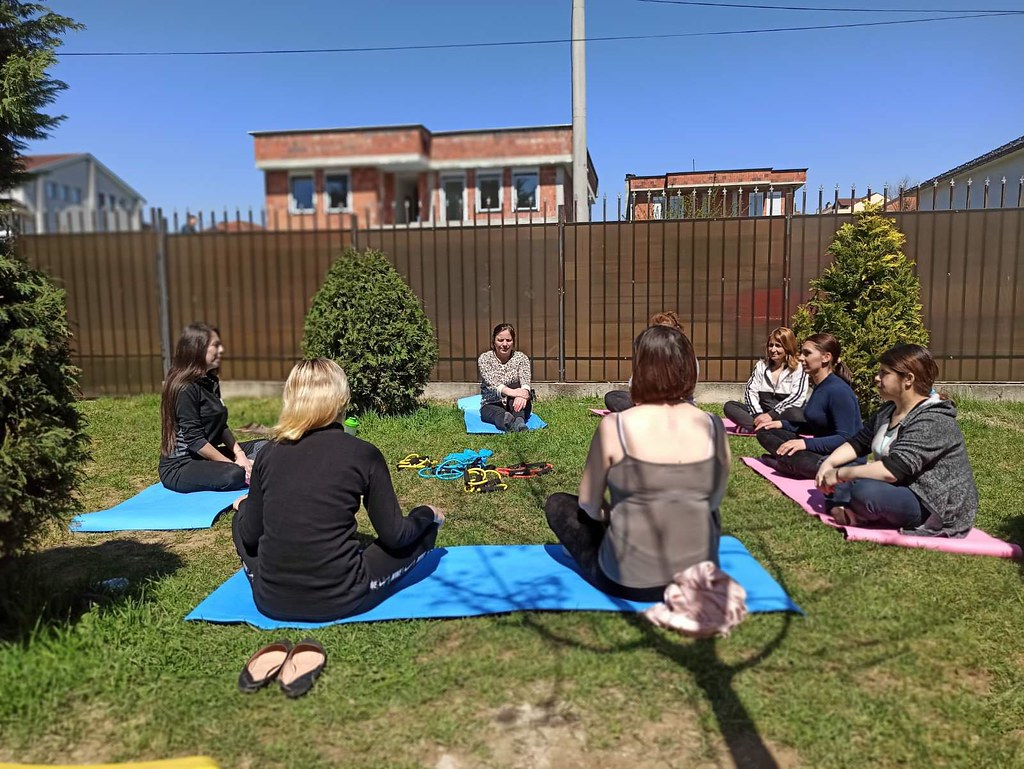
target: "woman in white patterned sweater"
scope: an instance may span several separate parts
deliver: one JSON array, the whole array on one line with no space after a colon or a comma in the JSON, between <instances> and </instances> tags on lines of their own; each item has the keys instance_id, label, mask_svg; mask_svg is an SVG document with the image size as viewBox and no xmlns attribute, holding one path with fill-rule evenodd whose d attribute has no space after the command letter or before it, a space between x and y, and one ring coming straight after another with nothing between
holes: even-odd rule
<instances>
[{"instance_id":1,"label":"woman in white patterned sweater","mask_svg":"<svg viewBox=\"0 0 1024 769\"><path fill-rule=\"evenodd\" d=\"M530 417L534 395L531 389L531 365L528 357L516 349L516 331L510 323L500 323L492 330L491 349L479 355L478 362L482 400L480 412L482 420L506 432L519 432L527 430L526 423Z\"/></svg>"}]
</instances>

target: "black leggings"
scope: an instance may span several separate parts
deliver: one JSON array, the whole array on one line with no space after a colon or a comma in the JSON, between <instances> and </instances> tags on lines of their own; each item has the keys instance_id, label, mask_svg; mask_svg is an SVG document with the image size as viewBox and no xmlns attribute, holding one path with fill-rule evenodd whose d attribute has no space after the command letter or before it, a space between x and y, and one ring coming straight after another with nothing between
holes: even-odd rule
<instances>
[{"instance_id":1,"label":"black leggings","mask_svg":"<svg viewBox=\"0 0 1024 769\"><path fill-rule=\"evenodd\" d=\"M723 411L726 416L741 428L752 431L754 427L754 417L745 404L735 401L727 401L723 407ZM776 418L782 421L799 422L804 422L804 413L802 408L792 407L781 411Z\"/></svg>"},{"instance_id":2,"label":"black leggings","mask_svg":"<svg viewBox=\"0 0 1024 769\"><path fill-rule=\"evenodd\" d=\"M384 545L377 539L362 551L363 563L369 579L369 588L366 594L330 619L340 619L361 614L375 607L402 588L402 580L423 557L435 547L439 527L436 523L427 527L419 539L401 548L391 549ZM273 618L292 621L326 621L321 616L322 608L312 604L308 606L296 605L288 607L287 615L263 608L263 613ZM235 545L243 564L244 571L251 584L253 580L253 572L259 568L258 556L248 556L235 540Z\"/></svg>"},{"instance_id":3,"label":"black leggings","mask_svg":"<svg viewBox=\"0 0 1024 769\"><path fill-rule=\"evenodd\" d=\"M159 477L164 486L170 490L181 493L188 493L202 491L229 491L242 490L246 488L245 470L233 462L218 462L199 457L193 454L186 457L172 459L160 458ZM256 440L238 443L250 461L255 458L260 449L267 444L268 440ZM226 448L217 447L219 451L228 457Z\"/></svg>"},{"instance_id":4,"label":"black leggings","mask_svg":"<svg viewBox=\"0 0 1024 769\"><path fill-rule=\"evenodd\" d=\"M532 412L532 404L535 393L530 389L530 396L522 410L517 411L513 409L514 397L506 397L502 403L485 403L480 406L480 415L482 421L496 426L499 430L508 431L516 417L522 418L524 422L528 421Z\"/></svg>"},{"instance_id":5,"label":"black leggings","mask_svg":"<svg viewBox=\"0 0 1024 769\"><path fill-rule=\"evenodd\" d=\"M798 479L815 479L819 466L826 456L809 450L801 450L789 455L781 456L777 454L779 448L784 442L801 438L796 433L783 429L777 429L763 430L755 434L761 446L771 455L774 465L781 474Z\"/></svg>"},{"instance_id":6,"label":"black leggings","mask_svg":"<svg viewBox=\"0 0 1024 769\"><path fill-rule=\"evenodd\" d=\"M632 402L629 390L611 390L604 395L604 401L607 409L612 412L618 413L632 408L634 404Z\"/></svg>"},{"instance_id":7,"label":"black leggings","mask_svg":"<svg viewBox=\"0 0 1024 769\"><path fill-rule=\"evenodd\" d=\"M599 563L599 551L607 529L607 524L595 520L579 507L577 496L559 491L548 497L545 504L546 517L551 530L576 562L586 580L603 592L618 597L636 601L662 601L665 586L642 588L624 586L608 578L601 569Z\"/></svg>"}]
</instances>

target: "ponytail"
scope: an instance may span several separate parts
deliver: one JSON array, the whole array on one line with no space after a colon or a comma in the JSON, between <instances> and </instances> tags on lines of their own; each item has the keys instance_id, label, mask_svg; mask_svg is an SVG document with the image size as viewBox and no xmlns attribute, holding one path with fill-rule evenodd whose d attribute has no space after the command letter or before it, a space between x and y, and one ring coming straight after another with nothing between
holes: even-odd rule
<instances>
[{"instance_id":1,"label":"ponytail","mask_svg":"<svg viewBox=\"0 0 1024 769\"><path fill-rule=\"evenodd\" d=\"M852 374L848 367L842 360L834 361L832 368L832 373L838 376L848 384L852 384Z\"/></svg>"}]
</instances>

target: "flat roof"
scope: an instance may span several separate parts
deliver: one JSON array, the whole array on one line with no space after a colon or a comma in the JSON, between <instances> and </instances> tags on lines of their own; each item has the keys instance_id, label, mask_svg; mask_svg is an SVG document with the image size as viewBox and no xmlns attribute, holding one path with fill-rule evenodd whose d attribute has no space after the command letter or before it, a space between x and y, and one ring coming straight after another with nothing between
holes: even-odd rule
<instances>
[{"instance_id":1,"label":"flat roof","mask_svg":"<svg viewBox=\"0 0 1024 769\"><path fill-rule=\"evenodd\" d=\"M519 132L543 130L557 130L572 129L571 124L566 124L489 128L467 129L440 131L432 131L421 124L398 124L394 125L292 129L248 131L249 135L256 136L291 134L368 132L421 130L435 136L482 133L505 132Z\"/></svg>"}]
</instances>

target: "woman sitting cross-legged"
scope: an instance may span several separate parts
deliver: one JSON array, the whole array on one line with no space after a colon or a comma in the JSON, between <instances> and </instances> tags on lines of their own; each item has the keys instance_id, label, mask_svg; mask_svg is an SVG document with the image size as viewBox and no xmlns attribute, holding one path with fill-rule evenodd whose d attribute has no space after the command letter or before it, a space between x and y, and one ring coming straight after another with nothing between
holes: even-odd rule
<instances>
[{"instance_id":1,"label":"woman sitting cross-legged","mask_svg":"<svg viewBox=\"0 0 1024 769\"><path fill-rule=\"evenodd\" d=\"M815 479L821 461L836 448L857 433L862 427L858 400L850 384L849 373L842 361L840 345L832 334L818 333L807 338L803 343L798 357L812 384L812 392L803 409L804 417L802 421L771 420L755 426L758 442L770 454L762 460L784 475L804 479ZM812 437L802 439L801 432Z\"/></svg>"},{"instance_id":2,"label":"woman sitting cross-legged","mask_svg":"<svg viewBox=\"0 0 1024 769\"><path fill-rule=\"evenodd\" d=\"M802 408L810 393L808 377L798 358L798 343L791 329L779 326L769 334L765 349L765 356L757 362L745 388L743 403L732 401L724 403L724 414L739 427L749 432L774 420L802 421L804 417Z\"/></svg>"},{"instance_id":3,"label":"woman sitting cross-legged","mask_svg":"<svg viewBox=\"0 0 1024 769\"><path fill-rule=\"evenodd\" d=\"M730 456L721 419L690 404L697 378L696 358L690 341L678 329L655 325L641 332L634 342L633 375L630 392L635 407L603 418L593 437L577 496L556 492L546 500L545 511L552 531L580 567L584 576L602 591L627 599L658 602L675 574L705 560L717 565L720 530L719 506L727 484Z\"/></svg>"},{"instance_id":4,"label":"woman sitting cross-legged","mask_svg":"<svg viewBox=\"0 0 1024 769\"><path fill-rule=\"evenodd\" d=\"M628 389L624 390L611 390L604 395L605 408L612 412L621 412L633 407L633 403ZM683 333L682 325L677 313L673 311L664 311L653 314L648 322L648 326L661 325L672 327ZM631 377L628 386L632 384ZM698 376L699 374L699 363L698 365Z\"/></svg>"},{"instance_id":5,"label":"woman sitting cross-legged","mask_svg":"<svg viewBox=\"0 0 1024 769\"><path fill-rule=\"evenodd\" d=\"M516 349L516 331L510 323L500 323L492 330L491 349L481 354L478 359L481 393L480 417L482 421L489 423L506 432L520 432L528 430L526 423L530 418L534 396L531 387L531 365L528 357Z\"/></svg>"},{"instance_id":6,"label":"woman sitting cross-legged","mask_svg":"<svg viewBox=\"0 0 1024 769\"><path fill-rule=\"evenodd\" d=\"M218 374L224 349L217 328L196 321L186 327L177 343L173 360L164 383L161 400L161 450L157 473L163 485L173 491L185 493L201 491L231 491L244 489L250 475L253 458L268 441L260 440L239 443L228 427L228 411L221 398Z\"/></svg>"},{"instance_id":7,"label":"woman sitting cross-legged","mask_svg":"<svg viewBox=\"0 0 1024 769\"><path fill-rule=\"evenodd\" d=\"M346 433L339 422L350 400L349 385L342 369L330 359L313 359L296 364L285 383L280 421L274 428L275 440L262 450L255 461L248 496L239 500L232 524L234 544L249 576L256 606L265 615L279 620L326 622L367 611L402 586L399 581L433 546L445 513L428 505L415 507L406 518L402 514L384 457L374 445ZM362 501L379 538L363 550L358 539L356 514Z\"/></svg>"},{"instance_id":8,"label":"woman sitting cross-legged","mask_svg":"<svg viewBox=\"0 0 1024 769\"><path fill-rule=\"evenodd\" d=\"M939 370L929 351L920 345L909 344L896 346L881 356L875 382L884 405L871 418L862 430L827 457L817 472L816 484L832 497L827 501L831 513L841 525L897 528L908 534L932 536L963 537L971 530L978 508L978 496L962 433L956 421L956 407L951 401L930 394ZM871 452L875 460L859 465L847 464Z\"/></svg>"}]
</instances>

